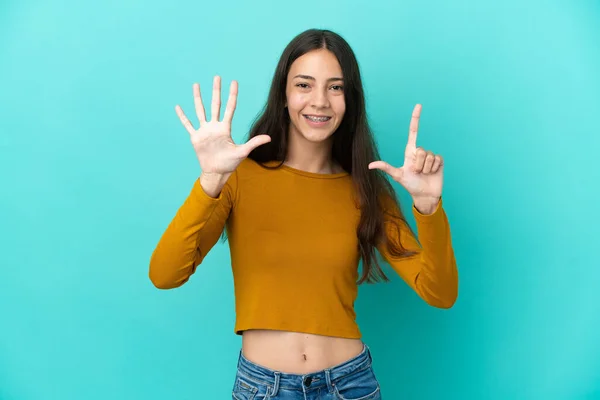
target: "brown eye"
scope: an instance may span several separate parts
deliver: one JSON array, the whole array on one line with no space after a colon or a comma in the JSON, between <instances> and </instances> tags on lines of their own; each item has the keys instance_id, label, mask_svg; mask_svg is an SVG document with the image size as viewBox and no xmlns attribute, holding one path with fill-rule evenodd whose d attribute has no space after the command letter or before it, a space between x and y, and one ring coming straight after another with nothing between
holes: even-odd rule
<instances>
[{"instance_id":1,"label":"brown eye","mask_svg":"<svg viewBox=\"0 0 600 400\"><path fill-rule=\"evenodd\" d=\"M304 89L304 88L308 88L308 84L304 83L300 83L295 86L300 87Z\"/></svg>"}]
</instances>

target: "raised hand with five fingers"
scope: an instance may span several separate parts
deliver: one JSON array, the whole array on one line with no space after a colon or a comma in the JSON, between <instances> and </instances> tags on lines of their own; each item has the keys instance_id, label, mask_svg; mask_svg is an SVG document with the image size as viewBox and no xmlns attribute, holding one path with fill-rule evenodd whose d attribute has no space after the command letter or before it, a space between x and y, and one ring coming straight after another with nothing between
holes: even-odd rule
<instances>
[{"instance_id":1,"label":"raised hand with five fingers","mask_svg":"<svg viewBox=\"0 0 600 400\"><path fill-rule=\"evenodd\" d=\"M405 148L404 163L401 167L394 167L383 161L374 161L369 164L369 169L379 169L385 172L404 187L412 197L415 206L419 212L426 214L432 213L436 208L441 197L443 184L443 159L441 156L417 146L417 138L419 122L422 106L418 103L414 108L409 129L408 141Z\"/></svg>"},{"instance_id":2,"label":"raised hand with five fingers","mask_svg":"<svg viewBox=\"0 0 600 400\"><path fill-rule=\"evenodd\" d=\"M271 139L269 135L259 135L254 137L245 144L238 145L234 143L231 134L232 119L237 105L238 83L234 80L230 86L229 96L223 118L219 121L221 105L221 78L217 75L213 81L213 88L210 120L207 121L198 83L194 83L193 91L196 114L199 120L200 127L195 129L178 104L175 109L180 120L190 135L190 138L201 168L200 182L206 193L214 197L218 195L228 178L242 161L248 156L253 149L263 144L268 143Z\"/></svg>"}]
</instances>

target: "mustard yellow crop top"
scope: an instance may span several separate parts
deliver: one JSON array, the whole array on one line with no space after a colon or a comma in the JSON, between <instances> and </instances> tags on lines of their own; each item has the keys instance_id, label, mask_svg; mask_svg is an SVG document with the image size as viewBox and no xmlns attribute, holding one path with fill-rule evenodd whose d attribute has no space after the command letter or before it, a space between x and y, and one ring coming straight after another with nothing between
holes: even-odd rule
<instances>
[{"instance_id":1,"label":"mustard yellow crop top","mask_svg":"<svg viewBox=\"0 0 600 400\"><path fill-rule=\"evenodd\" d=\"M238 166L217 198L208 197L197 178L190 193L163 234L151 257L149 272L150 278L156 287L166 289L178 287L187 281L226 229L229 243L233 273L236 308L235 334L250 329L273 329L359 339L361 334L355 320L354 302L357 297L360 259L356 231L361 213L356 205L351 177L349 173L319 174L297 170L285 165L277 169L267 169L248 158ZM409 258L393 259L383 244L377 248L381 255L411 288L430 305L442 308L452 307L457 295L457 271L448 221L441 202L433 214L423 215L413 206L420 245L407 228L399 235L403 247L419 252ZM396 230L389 229L392 240L398 240Z\"/></svg>"}]
</instances>

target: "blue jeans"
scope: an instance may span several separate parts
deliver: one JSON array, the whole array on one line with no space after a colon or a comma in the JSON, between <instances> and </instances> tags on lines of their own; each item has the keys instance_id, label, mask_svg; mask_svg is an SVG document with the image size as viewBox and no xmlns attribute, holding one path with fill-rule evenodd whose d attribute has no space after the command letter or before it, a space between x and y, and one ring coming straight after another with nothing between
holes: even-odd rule
<instances>
[{"instance_id":1,"label":"blue jeans","mask_svg":"<svg viewBox=\"0 0 600 400\"><path fill-rule=\"evenodd\" d=\"M339 365L320 371L302 375L290 374L274 371L251 362L240 352L238 364L238 371L236 376L232 394L234 400L377 400L381 399L380 387L372 368L372 360L369 348L365 345L361 353L355 357Z\"/></svg>"}]
</instances>

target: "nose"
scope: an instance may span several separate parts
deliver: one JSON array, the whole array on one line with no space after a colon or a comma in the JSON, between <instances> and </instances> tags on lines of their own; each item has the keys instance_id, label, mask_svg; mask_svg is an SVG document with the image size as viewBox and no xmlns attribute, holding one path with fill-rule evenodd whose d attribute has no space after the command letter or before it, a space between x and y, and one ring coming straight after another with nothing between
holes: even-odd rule
<instances>
[{"instance_id":1,"label":"nose","mask_svg":"<svg viewBox=\"0 0 600 400\"><path fill-rule=\"evenodd\" d=\"M315 108L328 108L329 106L329 100L327 94L326 89L322 90L317 90L313 92L314 94L312 100L312 106Z\"/></svg>"}]
</instances>

